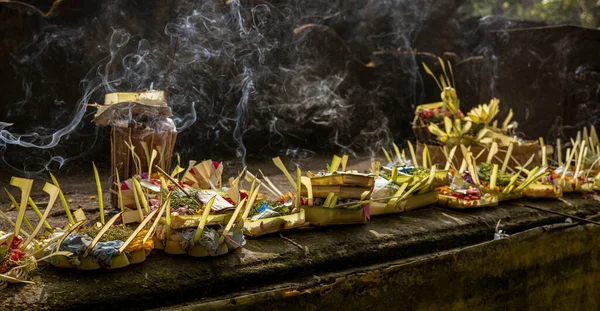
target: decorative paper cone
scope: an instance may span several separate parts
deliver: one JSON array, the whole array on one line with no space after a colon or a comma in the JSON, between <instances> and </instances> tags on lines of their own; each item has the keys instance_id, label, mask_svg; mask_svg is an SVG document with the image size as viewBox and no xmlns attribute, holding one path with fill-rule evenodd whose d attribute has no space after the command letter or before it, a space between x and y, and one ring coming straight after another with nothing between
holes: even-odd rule
<instances>
[{"instance_id":1,"label":"decorative paper cone","mask_svg":"<svg viewBox=\"0 0 600 311\"><path fill-rule=\"evenodd\" d=\"M177 255L182 254L187 254L187 251L181 247L179 241L176 241L166 240L164 249L166 253L171 254Z\"/></svg>"},{"instance_id":2,"label":"decorative paper cone","mask_svg":"<svg viewBox=\"0 0 600 311\"><path fill-rule=\"evenodd\" d=\"M101 268L100 264L94 262L92 256L88 256L86 257L79 257L80 265L75 266L77 269L82 270L96 270Z\"/></svg>"},{"instance_id":3,"label":"decorative paper cone","mask_svg":"<svg viewBox=\"0 0 600 311\"><path fill-rule=\"evenodd\" d=\"M188 255L195 257L206 257L210 256L208 252L204 246L200 245L196 245L190 249L188 253Z\"/></svg>"},{"instance_id":4,"label":"decorative paper cone","mask_svg":"<svg viewBox=\"0 0 600 311\"><path fill-rule=\"evenodd\" d=\"M553 185L545 184L531 184L524 189L522 193L523 196L529 198L546 198L553 199L562 198L563 194L562 189Z\"/></svg>"},{"instance_id":5,"label":"decorative paper cone","mask_svg":"<svg viewBox=\"0 0 600 311\"><path fill-rule=\"evenodd\" d=\"M302 207L305 211L306 219L311 225L322 226L356 224L365 224L367 221L363 207L355 210L331 208L328 208L320 206L314 206L312 207L304 206Z\"/></svg>"},{"instance_id":6,"label":"decorative paper cone","mask_svg":"<svg viewBox=\"0 0 600 311\"><path fill-rule=\"evenodd\" d=\"M130 262L125 253L121 253L121 254L112 257L112 264L106 269L116 269L125 267L129 265L131 263Z\"/></svg>"},{"instance_id":7,"label":"decorative paper cone","mask_svg":"<svg viewBox=\"0 0 600 311\"><path fill-rule=\"evenodd\" d=\"M451 196L443 195L439 195L438 200L438 205L458 209L466 209L487 207L498 206L498 197L494 195L491 197L486 199L482 198L478 200L467 200L461 199Z\"/></svg>"},{"instance_id":8,"label":"decorative paper cone","mask_svg":"<svg viewBox=\"0 0 600 311\"><path fill-rule=\"evenodd\" d=\"M53 266L60 268L74 268L74 266L68 258L67 256L62 255L59 255L51 257L50 262Z\"/></svg>"},{"instance_id":9,"label":"decorative paper cone","mask_svg":"<svg viewBox=\"0 0 600 311\"><path fill-rule=\"evenodd\" d=\"M153 236L154 244L154 249L164 249L165 247L162 239L161 241L157 236Z\"/></svg>"},{"instance_id":10,"label":"decorative paper cone","mask_svg":"<svg viewBox=\"0 0 600 311\"><path fill-rule=\"evenodd\" d=\"M314 186L347 186L368 187L372 187L374 183L374 177L362 174L340 173L342 174L333 174L328 176L318 177L311 177L311 184Z\"/></svg>"},{"instance_id":11,"label":"decorative paper cone","mask_svg":"<svg viewBox=\"0 0 600 311\"><path fill-rule=\"evenodd\" d=\"M146 260L146 252L144 249L140 249L130 253L130 261L129 259L130 264L137 264L142 262Z\"/></svg>"},{"instance_id":12,"label":"decorative paper cone","mask_svg":"<svg viewBox=\"0 0 600 311\"><path fill-rule=\"evenodd\" d=\"M300 212L294 214L283 216L268 218L257 220L245 220L244 225L244 234L250 236L255 237L267 234L295 228L305 226L306 224L306 218L304 209L301 209Z\"/></svg>"}]
</instances>

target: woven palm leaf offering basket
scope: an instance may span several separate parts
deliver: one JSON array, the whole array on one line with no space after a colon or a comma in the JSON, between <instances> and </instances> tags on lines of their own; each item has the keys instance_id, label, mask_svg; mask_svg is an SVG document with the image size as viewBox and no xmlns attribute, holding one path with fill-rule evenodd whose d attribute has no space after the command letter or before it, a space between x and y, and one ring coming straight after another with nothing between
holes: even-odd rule
<instances>
[{"instance_id":1,"label":"woven palm leaf offering basket","mask_svg":"<svg viewBox=\"0 0 600 311\"><path fill-rule=\"evenodd\" d=\"M291 192L284 193L280 190L271 182L269 178L263 175L261 179L249 172L246 172L246 181L260 185L262 190L264 189L268 191L253 203L244 222L244 234L252 237L256 237L268 234L286 231L307 226L305 210L294 204L293 195ZM277 199L269 199L270 196Z\"/></svg>"},{"instance_id":2,"label":"woven palm leaf offering basket","mask_svg":"<svg viewBox=\"0 0 600 311\"><path fill-rule=\"evenodd\" d=\"M164 212L165 208L144 211L141 206L146 204L139 203L143 197L136 198L136 204L139 208L135 211L125 211L120 187L118 193L118 199L120 210L108 220L105 220L104 207L102 197L103 193L97 169L94 164L94 173L97 185L100 221L95 223L88 221L84 212L80 209L73 213L74 220L66 226L67 230L54 248L62 254L51 258L49 262L55 267L64 268L75 268L81 270L116 269L143 262L154 247L153 235L158 225L159 217Z\"/></svg>"},{"instance_id":3,"label":"woven palm leaf offering basket","mask_svg":"<svg viewBox=\"0 0 600 311\"><path fill-rule=\"evenodd\" d=\"M165 170L169 170L177 133L176 128L171 118L172 114L171 109L167 104L164 91L152 90L145 90L137 92L123 92L106 94L104 105L93 104L97 109L93 122L99 126L111 126L111 177L113 178L111 196L112 205L116 207L118 199L117 192L119 185L115 179L118 174L123 181L141 172L149 172L154 165L158 165Z\"/></svg>"},{"instance_id":4,"label":"woven palm leaf offering basket","mask_svg":"<svg viewBox=\"0 0 600 311\"><path fill-rule=\"evenodd\" d=\"M438 197L438 192L434 191L434 188L448 184L448 170L438 170L437 166L431 164L427 161L428 155L423 156L424 161L421 166L417 163L414 154L414 147L409 143L409 148L411 152L413 160L407 159L405 150L400 153L399 148L394 144L395 155L392 159L391 153L383 149L385 155L388 162L386 166L381 167L380 163L376 162L372 163L372 172L375 176L375 183L369 207L369 211L370 215L378 215L405 212L437 203Z\"/></svg>"},{"instance_id":5,"label":"woven palm leaf offering basket","mask_svg":"<svg viewBox=\"0 0 600 311\"><path fill-rule=\"evenodd\" d=\"M452 69L449 63L445 64L443 60L439 59L443 74L438 79L428 67L424 64L425 71L435 80L441 91L441 101L436 103L421 105L416 108L413 128L419 128L421 133L423 127L427 127L429 134L427 139L422 139L423 135L415 131L417 139L417 156L421 156L423 149L428 148L432 163L441 167L445 164L447 159L445 155L455 146L461 146L471 147L471 152L486 158L493 142L497 143L498 149L496 156L492 157L492 163L501 165L503 157L510 150L511 160L520 166L528 160L534 154L533 165L541 165L542 152L550 156L553 152L553 148L549 145L544 147L537 141L524 141L514 135L518 124L512 121L513 113L510 109L507 116L500 126L496 117L500 111L500 101L495 97L487 104L482 104L474 108L465 115L460 109L460 103L453 82ZM462 163L462 154L457 153L453 159L455 167Z\"/></svg>"},{"instance_id":6,"label":"woven palm leaf offering basket","mask_svg":"<svg viewBox=\"0 0 600 311\"><path fill-rule=\"evenodd\" d=\"M589 135L587 129L584 129L583 134L578 132L576 139L571 139L570 146L566 150L564 157L562 155L562 145L560 140L557 140L556 144L558 152L556 159L556 167L547 169L548 176L540 180L532 186L539 187L553 187L563 193L578 192L588 192L594 190L597 184L598 174L598 163L600 163L600 146L595 128L591 127Z\"/></svg>"},{"instance_id":7,"label":"woven palm leaf offering basket","mask_svg":"<svg viewBox=\"0 0 600 311\"><path fill-rule=\"evenodd\" d=\"M305 211L306 222L316 226L323 226L357 224L363 224L367 222L367 213L364 208L368 208L369 198L374 182L373 176L352 171L346 171L348 156L344 155L343 157L335 156L326 171L314 173L309 171L306 176L302 176L300 168L296 168L296 181L279 158L273 158L274 163L284 174L288 180L291 188L295 190L294 206Z\"/></svg>"},{"instance_id":8,"label":"woven palm leaf offering basket","mask_svg":"<svg viewBox=\"0 0 600 311\"><path fill-rule=\"evenodd\" d=\"M220 191L221 185L222 164L209 160L198 163L191 161L187 170L178 165L169 176L158 164L153 172L151 166L150 171L135 175L121 184L121 191L126 212L123 214L126 219L137 218L135 211L140 209L135 203L141 197L142 208L147 209L150 205L150 210L157 209L161 206L161 200L165 198L164 194L170 193L169 210L170 227L174 229L196 228L202 218L203 207L211 197L211 193L217 193L219 196L208 216L206 225L226 225L235 211L235 204L228 192ZM164 215L160 220L159 231L161 238L154 236L155 248L164 249L164 235L167 219ZM247 193L243 192L236 196L247 196ZM158 171L163 172L162 178ZM199 201L195 196L200 195Z\"/></svg>"},{"instance_id":9,"label":"woven palm leaf offering basket","mask_svg":"<svg viewBox=\"0 0 600 311\"><path fill-rule=\"evenodd\" d=\"M42 215L30 196L34 180L12 177L10 182L12 186L19 188L22 197L19 204L8 190L6 191L13 204L18 210L17 217L14 221L0 211L2 218L11 225L13 230L9 232L0 232L0 290L4 289L11 283L33 283L27 279L29 274L38 267L38 262L52 259L66 253L53 251L65 231L51 227L46 220L59 195L60 189L52 184L46 183L42 190L50 196L46 209ZM25 212L27 208L28 201L41 219L34 228L32 222L26 217Z\"/></svg>"},{"instance_id":10,"label":"woven palm leaf offering basket","mask_svg":"<svg viewBox=\"0 0 600 311\"><path fill-rule=\"evenodd\" d=\"M236 178L230 178L228 188L223 187L221 179L222 164L208 160L196 164L192 162L187 170L183 169L178 165L170 175L158 167L161 181L161 201L166 203L168 213L161 219L156 237L156 243L160 244L166 253L177 255L186 254L195 257L220 256L244 246L246 242L243 235L243 220L249 212L247 206L251 206L258 197L260 187L252 188L249 192L241 191L239 187L243 172ZM176 178L183 172L185 172L181 182Z\"/></svg>"}]
</instances>

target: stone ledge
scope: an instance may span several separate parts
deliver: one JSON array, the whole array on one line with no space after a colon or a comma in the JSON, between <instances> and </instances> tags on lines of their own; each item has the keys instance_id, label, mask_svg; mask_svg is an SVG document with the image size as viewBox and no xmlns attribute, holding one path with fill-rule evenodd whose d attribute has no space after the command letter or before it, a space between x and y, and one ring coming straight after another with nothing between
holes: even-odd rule
<instances>
[{"instance_id":1,"label":"stone ledge","mask_svg":"<svg viewBox=\"0 0 600 311\"><path fill-rule=\"evenodd\" d=\"M185 256L169 256L156 249L145 263L120 270L90 272L43 267L33 277L34 285L11 286L0 293L4 308L23 310L105 310L111 308L126 310L154 308L179 304L262 288L320 274L333 273L349 269L431 254L451 249L473 245L492 239L496 222L502 218L503 228L510 234L545 225L564 222L564 217L540 212L511 204L504 204L499 207L461 212L432 207L407 213L373 218L367 225L311 229L285 233L285 237L304 247L308 252L276 235L250 240L244 249L222 257L206 259L198 259ZM585 200L579 195L573 195L561 201L523 200L529 204L580 216L594 215L600 211L600 206L594 195Z\"/></svg>"},{"instance_id":2,"label":"stone ledge","mask_svg":"<svg viewBox=\"0 0 600 311\"><path fill-rule=\"evenodd\" d=\"M181 311L210 310L336 310L342 308L346 310L519 310L527 309L552 310L594 310L600 305L600 270L597 263L600 258L596 247L600 241L600 227L595 225L555 224L527 230L503 239L484 242L479 244L423 256L308 278L297 283L285 284L270 288L264 288L256 292L244 292L216 299L176 306L160 310Z\"/></svg>"}]
</instances>

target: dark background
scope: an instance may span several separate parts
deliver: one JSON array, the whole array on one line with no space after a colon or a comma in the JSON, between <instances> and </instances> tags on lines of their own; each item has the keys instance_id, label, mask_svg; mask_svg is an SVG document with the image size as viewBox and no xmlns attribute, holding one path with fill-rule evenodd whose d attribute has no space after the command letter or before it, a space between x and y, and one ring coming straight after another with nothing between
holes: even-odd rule
<instances>
[{"instance_id":1,"label":"dark background","mask_svg":"<svg viewBox=\"0 0 600 311\"><path fill-rule=\"evenodd\" d=\"M542 136L548 141L571 136L583 125L596 124L600 99L600 32L596 29L600 10L595 1L579 1L577 5L556 1L484 1L447 0L389 1L366 0L334 1L197 1L181 0L31 1L0 3L0 77L2 96L0 115L0 167L31 174L92 161L106 168L109 164L109 131L90 123L94 108L86 108L86 103L101 103L106 92L139 90L145 88L166 89L180 132L175 150L185 159L235 157L285 155L304 158L319 152L342 152L371 155L394 142L401 144L413 137L411 123L415 105L439 100L439 90L432 79L421 70L424 61L439 75L438 56L452 62L463 112L494 97L501 98L501 119L512 107L522 137L532 139Z\"/></svg>"}]
</instances>

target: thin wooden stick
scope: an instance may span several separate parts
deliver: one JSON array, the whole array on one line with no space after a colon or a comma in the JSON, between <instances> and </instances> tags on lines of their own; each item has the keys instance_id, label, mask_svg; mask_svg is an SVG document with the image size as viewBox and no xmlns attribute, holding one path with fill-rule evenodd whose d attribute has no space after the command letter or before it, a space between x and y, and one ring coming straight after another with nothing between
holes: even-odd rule
<instances>
[{"instance_id":1,"label":"thin wooden stick","mask_svg":"<svg viewBox=\"0 0 600 311\"><path fill-rule=\"evenodd\" d=\"M198 198L194 196L181 186L180 186L178 182L161 168L157 165L156 164L155 169L159 172L166 177L178 188L187 196L191 199L195 201L199 206L202 206L203 204Z\"/></svg>"}]
</instances>

